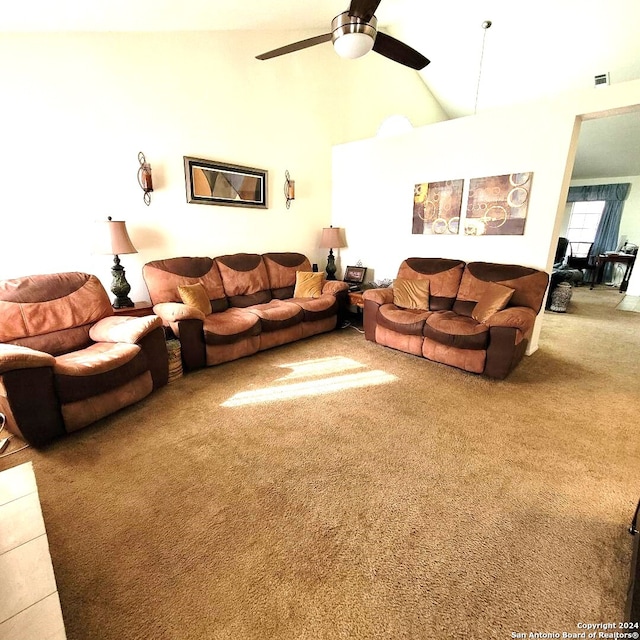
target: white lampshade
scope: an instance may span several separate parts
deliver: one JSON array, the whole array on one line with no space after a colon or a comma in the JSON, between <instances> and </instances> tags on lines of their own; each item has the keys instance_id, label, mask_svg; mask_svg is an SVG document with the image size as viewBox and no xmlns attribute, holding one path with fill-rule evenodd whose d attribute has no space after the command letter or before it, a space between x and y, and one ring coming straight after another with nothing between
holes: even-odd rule
<instances>
[{"instance_id":1,"label":"white lampshade","mask_svg":"<svg viewBox=\"0 0 640 640\"><path fill-rule=\"evenodd\" d=\"M347 33L338 38L334 43L334 48L336 52L341 58L354 59L361 57L370 52L373 47L374 39L369 35L365 33Z\"/></svg>"},{"instance_id":2,"label":"white lampshade","mask_svg":"<svg viewBox=\"0 0 640 640\"><path fill-rule=\"evenodd\" d=\"M106 221L99 221L95 223L95 233L93 249L93 254L117 255L137 253L136 249L132 243L127 231L125 221L113 221L110 219Z\"/></svg>"},{"instance_id":3,"label":"white lampshade","mask_svg":"<svg viewBox=\"0 0 640 640\"><path fill-rule=\"evenodd\" d=\"M355 16L350 16L348 12L345 12L335 17L332 22L332 39L334 48L337 54L343 58L354 59L363 56L373 49L376 36L377 20L373 15L368 22Z\"/></svg>"}]
</instances>

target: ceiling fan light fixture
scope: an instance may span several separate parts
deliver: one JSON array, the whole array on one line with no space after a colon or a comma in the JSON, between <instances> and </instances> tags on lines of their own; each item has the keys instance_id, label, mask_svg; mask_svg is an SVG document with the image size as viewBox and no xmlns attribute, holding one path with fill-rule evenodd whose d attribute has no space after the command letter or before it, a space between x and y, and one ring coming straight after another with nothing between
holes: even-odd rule
<instances>
[{"instance_id":1,"label":"ceiling fan light fixture","mask_svg":"<svg viewBox=\"0 0 640 640\"><path fill-rule=\"evenodd\" d=\"M374 15L368 22L354 16L349 16L348 12L344 12L333 19L332 24L332 38L334 49L341 58L355 59L363 56L372 50L377 32L377 20Z\"/></svg>"}]
</instances>

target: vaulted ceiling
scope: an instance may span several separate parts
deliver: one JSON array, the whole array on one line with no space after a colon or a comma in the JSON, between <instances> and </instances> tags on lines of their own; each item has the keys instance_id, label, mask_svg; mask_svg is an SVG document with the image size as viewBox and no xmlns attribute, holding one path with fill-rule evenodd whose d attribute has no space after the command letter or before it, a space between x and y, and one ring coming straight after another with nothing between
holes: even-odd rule
<instances>
[{"instance_id":1,"label":"vaulted ceiling","mask_svg":"<svg viewBox=\"0 0 640 640\"><path fill-rule=\"evenodd\" d=\"M419 74L450 117L460 117L489 108L540 99L569 90L594 87L594 76L608 73L611 84L640 79L640 2L636 0L545 0L517 4L510 0L439 0L382 0L376 13L380 28L425 54L432 62ZM313 3L288 0L141 0L32 0L28 2L3 2L0 6L0 31L100 31L255 30L256 55L271 47L273 40L260 36L267 30L291 31L291 37L281 45L330 31L331 18L348 8L349 0L325 0ZM610 175L640 175L640 113L584 123L574 177L606 177ZM481 28L486 19L493 23L488 30ZM598 163L591 151L608 161ZM278 64L276 59L263 64Z\"/></svg>"}]
</instances>

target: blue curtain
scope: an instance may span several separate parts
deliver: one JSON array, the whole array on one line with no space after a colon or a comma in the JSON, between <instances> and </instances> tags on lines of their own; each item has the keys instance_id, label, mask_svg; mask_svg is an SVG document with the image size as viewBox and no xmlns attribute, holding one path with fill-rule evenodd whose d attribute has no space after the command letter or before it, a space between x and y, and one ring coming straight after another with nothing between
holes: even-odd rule
<instances>
[{"instance_id":1,"label":"blue curtain","mask_svg":"<svg viewBox=\"0 0 640 640\"><path fill-rule=\"evenodd\" d=\"M588 201L605 201L603 213L596 233L592 251L592 264L595 260L595 256L606 251L610 251L616 248L624 203L629 191L630 183L570 187L567 202Z\"/></svg>"}]
</instances>

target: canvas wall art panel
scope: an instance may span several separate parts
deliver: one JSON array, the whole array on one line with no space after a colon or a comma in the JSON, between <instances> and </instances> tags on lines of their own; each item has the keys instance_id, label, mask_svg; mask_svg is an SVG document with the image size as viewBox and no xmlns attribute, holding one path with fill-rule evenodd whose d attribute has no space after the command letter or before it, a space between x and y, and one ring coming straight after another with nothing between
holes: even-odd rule
<instances>
[{"instance_id":1,"label":"canvas wall art panel","mask_svg":"<svg viewBox=\"0 0 640 640\"><path fill-rule=\"evenodd\" d=\"M464 227L464 235L523 235L527 214L532 176L532 172L525 172L489 177L471 179L469 185L469 192Z\"/></svg>"},{"instance_id":2,"label":"canvas wall art panel","mask_svg":"<svg viewBox=\"0 0 640 640\"><path fill-rule=\"evenodd\" d=\"M458 234L459 231L463 188L463 179L438 182L415 184L414 189L414 196L412 230L412 234Z\"/></svg>"}]
</instances>

